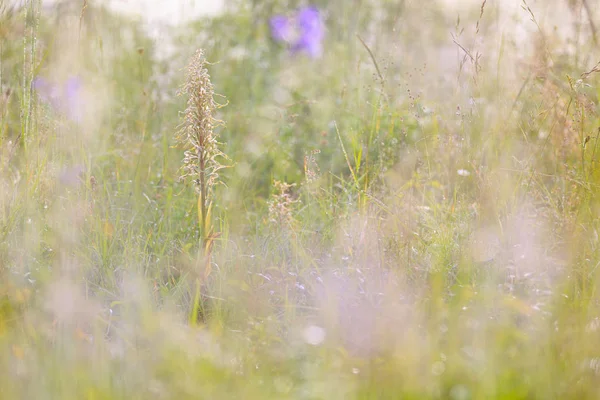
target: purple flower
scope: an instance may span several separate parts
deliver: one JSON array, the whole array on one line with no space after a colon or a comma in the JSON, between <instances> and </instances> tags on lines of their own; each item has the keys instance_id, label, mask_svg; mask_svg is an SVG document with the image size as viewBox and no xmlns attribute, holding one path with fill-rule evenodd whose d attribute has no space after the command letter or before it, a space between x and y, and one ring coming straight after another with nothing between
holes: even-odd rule
<instances>
[{"instance_id":1,"label":"purple flower","mask_svg":"<svg viewBox=\"0 0 600 400\"><path fill-rule=\"evenodd\" d=\"M42 77L36 77L33 82L33 87L42 101L47 103L58 112L62 113L75 122L81 122L82 118L82 103L81 94L82 84L81 79L77 76L70 76L63 85L48 80Z\"/></svg>"},{"instance_id":2,"label":"purple flower","mask_svg":"<svg viewBox=\"0 0 600 400\"><path fill-rule=\"evenodd\" d=\"M297 17L297 21L300 33L299 38L294 47L295 50L305 50L314 58L319 57L322 53L322 44L321 44L324 34L323 24L318 10L316 7L310 6L300 10Z\"/></svg>"},{"instance_id":3,"label":"purple flower","mask_svg":"<svg viewBox=\"0 0 600 400\"><path fill-rule=\"evenodd\" d=\"M65 98L64 98L66 110L67 115L73 120L77 122L81 122L83 118L82 99L82 83L81 79L77 76L69 77L65 85L65 93L64 91Z\"/></svg>"},{"instance_id":4,"label":"purple flower","mask_svg":"<svg viewBox=\"0 0 600 400\"><path fill-rule=\"evenodd\" d=\"M324 25L319 10L313 6L308 6L302 8L297 11L295 18L289 18L284 16L278 15L271 18L270 23L272 37L277 41L289 44L293 53L304 51L314 58L318 58L322 53L322 42L324 35Z\"/></svg>"},{"instance_id":5,"label":"purple flower","mask_svg":"<svg viewBox=\"0 0 600 400\"><path fill-rule=\"evenodd\" d=\"M293 35L293 29L289 19L284 16L279 15L271 18L270 23L271 30L273 38L278 41L285 42L289 42Z\"/></svg>"},{"instance_id":6,"label":"purple flower","mask_svg":"<svg viewBox=\"0 0 600 400\"><path fill-rule=\"evenodd\" d=\"M43 77L36 77L33 81L33 87L36 91L41 100L52 105L54 107L58 107L60 94L57 86L50 83Z\"/></svg>"}]
</instances>

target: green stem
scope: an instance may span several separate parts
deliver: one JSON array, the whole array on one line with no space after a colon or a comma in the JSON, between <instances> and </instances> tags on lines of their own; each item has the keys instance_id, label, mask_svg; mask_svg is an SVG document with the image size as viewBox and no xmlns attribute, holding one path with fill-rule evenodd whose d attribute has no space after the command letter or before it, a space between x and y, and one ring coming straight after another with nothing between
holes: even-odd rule
<instances>
[{"instance_id":1,"label":"green stem","mask_svg":"<svg viewBox=\"0 0 600 400\"><path fill-rule=\"evenodd\" d=\"M201 244L204 245L207 237L206 226L207 211L206 208L206 196L207 196L205 164L204 156L205 156L203 151L200 151L199 157L200 175L200 188L201 192L200 194L201 198L200 217L201 228L200 226L201 238Z\"/></svg>"}]
</instances>

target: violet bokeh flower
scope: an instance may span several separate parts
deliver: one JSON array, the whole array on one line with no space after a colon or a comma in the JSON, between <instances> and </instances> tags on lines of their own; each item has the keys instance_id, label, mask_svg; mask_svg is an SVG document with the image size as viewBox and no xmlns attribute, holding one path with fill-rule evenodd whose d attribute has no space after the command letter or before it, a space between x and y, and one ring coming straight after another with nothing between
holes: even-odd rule
<instances>
[{"instance_id":1,"label":"violet bokeh flower","mask_svg":"<svg viewBox=\"0 0 600 400\"><path fill-rule=\"evenodd\" d=\"M282 15L278 15L271 18L270 23L272 37L277 41L284 42L289 42L293 35L293 28L290 22L290 19Z\"/></svg>"},{"instance_id":2,"label":"violet bokeh flower","mask_svg":"<svg viewBox=\"0 0 600 400\"><path fill-rule=\"evenodd\" d=\"M82 99L82 80L77 76L70 76L65 84L64 98L66 111L67 115L74 121L81 122L83 118Z\"/></svg>"},{"instance_id":3,"label":"violet bokeh flower","mask_svg":"<svg viewBox=\"0 0 600 400\"><path fill-rule=\"evenodd\" d=\"M324 35L323 25L320 14L317 8L313 6L309 6L300 10L297 17L297 22L300 33L298 40L293 47L294 50L305 50L314 58L319 57L322 53L322 42Z\"/></svg>"},{"instance_id":4,"label":"violet bokeh flower","mask_svg":"<svg viewBox=\"0 0 600 400\"><path fill-rule=\"evenodd\" d=\"M64 84L60 84L50 81L43 77L39 76L34 79L32 84L38 95L41 100L49 105L58 112L62 113L74 122L81 122L83 117L82 110L82 97L81 93L82 89L82 80L77 76L70 76Z\"/></svg>"},{"instance_id":5,"label":"violet bokeh flower","mask_svg":"<svg viewBox=\"0 0 600 400\"><path fill-rule=\"evenodd\" d=\"M36 91L40 99L44 102L49 103L53 107L58 108L60 95L60 90L58 86L52 84L43 77L36 77L32 83L33 87Z\"/></svg>"},{"instance_id":6,"label":"violet bokeh flower","mask_svg":"<svg viewBox=\"0 0 600 400\"><path fill-rule=\"evenodd\" d=\"M320 57L323 50L322 45L322 41L324 37L324 25L319 10L313 6L308 6L299 9L293 18L289 18L285 16L279 15L272 17L270 21L271 33L274 40L287 43L293 53L304 51L314 58Z\"/></svg>"}]
</instances>

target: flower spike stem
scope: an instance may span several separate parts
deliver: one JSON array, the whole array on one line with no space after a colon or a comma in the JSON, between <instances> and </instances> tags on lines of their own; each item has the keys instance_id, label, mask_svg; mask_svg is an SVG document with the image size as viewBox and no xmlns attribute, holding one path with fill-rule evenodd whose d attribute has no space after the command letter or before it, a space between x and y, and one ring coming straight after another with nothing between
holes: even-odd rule
<instances>
[{"instance_id":1,"label":"flower spike stem","mask_svg":"<svg viewBox=\"0 0 600 400\"><path fill-rule=\"evenodd\" d=\"M198 50L192 58L187 68L187 75L186 82L179 93L188 96L187 104L179 130L178 139L185 149L181 179L190 179L195 183L198 194L198 220L200 231L201 247L206 247L207 242L212 235L211 213L212 195L215 184L219 183L218 171L225 167L219 162L219 158L227 158L218 148L217 134L213 131L217 127L223 125L222 121L215 119L214 112L222 106L214 101L214 90L206 67L207 63L202 50Z\"/></svg>"},{"instance_id":2,"label":"flower spike stem","mask_svg":"<svg viewBox=\"0 0 600 400\"><path fill-rule=\"evenodd\" d=\"M218 171L224 167L218 160L222 158L228 158L218 148L217 134L213 131L217 127L223 125L223 122L214 118L214 112L222 106L214 101L214 90L206 67L207 63L203 51L199 49L192 58L187 68L186 81L179 93L187 96L187 102L178 134L178 140L185 150L181 178L191 180L195 185L198 196L198 222L200 234L200 241L198 251L198 275L191 313L189 320L192 325L196 325L201 305L201 294L200 290L202 282L206 280L212 269L211 259L213 243L218 234L213 232L211 217L212 201L214 185L219 183Z\"/></svg>"}]
</instances>

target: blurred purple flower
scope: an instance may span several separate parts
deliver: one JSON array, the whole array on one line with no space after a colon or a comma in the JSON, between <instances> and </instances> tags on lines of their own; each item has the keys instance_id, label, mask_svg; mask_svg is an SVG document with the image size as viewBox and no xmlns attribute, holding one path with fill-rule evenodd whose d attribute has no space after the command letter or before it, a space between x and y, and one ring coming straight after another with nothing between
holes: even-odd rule
<instances>
[{"instance_id":1,"label":"blurred purple flower","mask_svg":"<svg viewBox=\"0 0 600 400\"><path fill-rule=\"evenodd\" d=\"M322 42L324 35L324 25L319 10L313 6L307 6L298 10L294 18L290 18L280 15L275 16L271 18L270 23L272 37L277 41L289 44L293 53L304 51L314 58L320 57L322 53Z\"/></svg>"},{"instance_id":2,"label":"blurred purple flower","mask_svg":"<svg viewBox=\"0 0 600 400\"><path fill-rule=\"evenodd\" d=\"M69 117L73 120L80 123L83 117L82 108L82 82L79 76L73 76L69 77L65 85L65 100L66 112Z\"/></svg>"},{"instance_id":3,"label":"blurred purple flower","mask_svg":"<svg viewBox=\"0 0 600 400\"><path fill-rule=\"evenodd\" d=\"M63 85L48 80L42 77L36 77L33 82L33 87L42 101L47 103L58 112L62 113L75 122L81 122L82 118L82 101L81 97L82 81L78 76L70 76Z\"/></svg>"},{"instance_id":4,"label":"blurred purple flower","mask_svg":"<svg viewBox=\"0 0 600 400\"><path fill-rule=\"evenodd\" d=\"M59 88L55 85L49 83L45 78L41 77L36 77L33 81L33 87L36 91L41 100L52 105L53 107L57 107L58 105L60 95Z\"/></svg>"},{"instance_id":5,"label":"blurred purple flower","mask_svg":"<svg viewBox=\"0 0 600 400\"><path fill-rule=\"evenodd\" d=\"M273 38L278 41L285 42L289 42L293 34L293 30L290 21L290 19L284 16L279 15L271 18L270 23L271 30Z\"/></svg>"},{"instance_id":6,"label":"blurred purple flower","mask_svg":"<svg viewBox=\"0 0 600 400\"><path fill-rule=\"evenodd\" d=\"M300 32L299 39L293 48L295 51L302 50L306 51L314 58L319 57L322 53L322 40L324 36L324 32L323 25L320 14L317 8L313 6L309 6L300 10L297 17L297 22Z\"/></svg>"}]
</instances>

